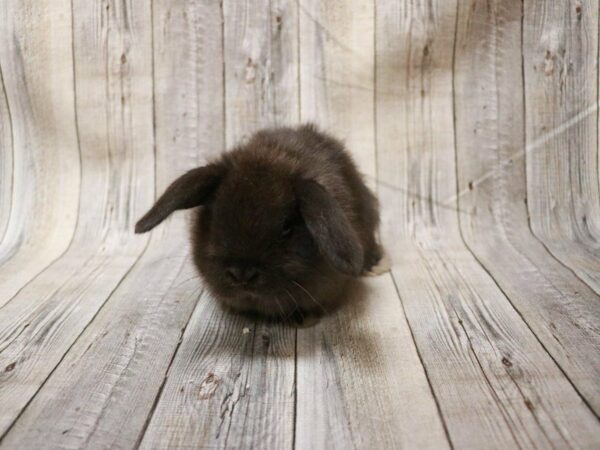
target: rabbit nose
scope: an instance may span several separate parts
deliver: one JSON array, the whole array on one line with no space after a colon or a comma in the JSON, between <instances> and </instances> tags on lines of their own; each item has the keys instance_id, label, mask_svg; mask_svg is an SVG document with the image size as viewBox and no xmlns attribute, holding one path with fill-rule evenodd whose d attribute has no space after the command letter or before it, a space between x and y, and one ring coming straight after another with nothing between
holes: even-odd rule
<instances>
[{"instance_id":1,"label":"rabbit nose","mask_svg":"<svg viewBox=\"0 0 600 450\"><path fill-rule=\"evenodd\" d=\"M255 281L258 277L258 269L251 267L247 267L231 266L226 269L226 273L229 278L233 281L237 283L249 283Z\"/></svg>"}]
</instances>

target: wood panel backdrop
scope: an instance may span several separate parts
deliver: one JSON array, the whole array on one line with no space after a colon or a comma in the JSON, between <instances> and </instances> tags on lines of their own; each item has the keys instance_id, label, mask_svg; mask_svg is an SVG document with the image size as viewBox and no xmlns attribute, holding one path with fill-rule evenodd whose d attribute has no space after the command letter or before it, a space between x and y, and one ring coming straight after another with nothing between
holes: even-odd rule
<instances>
[{"instance_id":1,"label":"wood panel backdrop","mask_svg":"<svg viewBox=\"0 0 600 450\"><path fill-rule=\"evenodd\" d=\"M286 449L600 448L600 246L598 0L326 0L1 0L0 17L0 449L81 448L251 448ZM391 272L364 280L356 302L311 328L301 329L234 316L218 308L195 275L189 259L185 213L177 213L149 236L132 234L133 224L174 177L204 162L263 126L293 124L311 121L343 138L382 205L382 238L393 263Z\"/></svg>"}]
</instances>

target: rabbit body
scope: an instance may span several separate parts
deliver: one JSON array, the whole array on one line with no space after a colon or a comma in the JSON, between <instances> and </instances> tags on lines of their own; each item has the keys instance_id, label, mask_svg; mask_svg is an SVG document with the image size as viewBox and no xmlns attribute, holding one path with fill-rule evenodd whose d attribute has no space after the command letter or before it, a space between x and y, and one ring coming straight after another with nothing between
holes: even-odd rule
<instances>
[{"instance_id":1,"label":"rabbit body","mask_svg":"<svg viewBox=\"0 0 600 450\"><path fill-rule=\"evenodd\" d=\"M174 182L136 226L136 232L147 232L175 210L197 207L191 230L194 262L209 288L218 300L237 311L250 312L285 319L325 314L338 306L345 300L344 289L350 280L368 271L381 259L381 250L375 237L379 221L377 200L365 184L350 156L339 141L309 125L294 128L275 128L262 130L212 163L188 172Z\"/></svg>"}]
</instances>

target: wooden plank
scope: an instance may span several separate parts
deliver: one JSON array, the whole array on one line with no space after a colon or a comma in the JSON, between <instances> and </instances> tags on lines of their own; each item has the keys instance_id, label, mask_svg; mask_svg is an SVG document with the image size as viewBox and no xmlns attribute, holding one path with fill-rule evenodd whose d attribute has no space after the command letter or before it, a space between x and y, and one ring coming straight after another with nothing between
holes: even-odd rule
<instances>
[{"instance_id":1,"label":"wooden plank","mask_svg":"<svg viewBox=\"0 0 600 450\"><path fill-rule=\"evenodd\" d=\"M297 3L289 0L276 0L269 2L262 0L253 3L247 2L224 1L224 33L226 124L227 145L231 146L261 128L266 126L294 124L298 121L299 108L298 79L298 32Z\"/></svg>"},{"instance_id":2,"label":"wooden plank","mask_svg":"<svg viewBox=\"0 0 600 450\"><path fill-rule=\"evenodd\" d=\"M407 316L454 446L484 448L540 447L545 448L560 447L593 448L598 444L600 425L596 417L581 399L572 386L527 327L522 323L518 314L500 293L493 281L481 275L481 268L463 251L453 252L436 248L408 248L401 257L399 268L394 273Z\"/></svg>"},{"instance_id":3,"label":"wooden plank","mask_svg":"<svg viewBox=\"0 0 600 450\"><path fill-rule=\"evenodd\" d=\"M139 439L184 328L200 294L200 287L191 283L193 268L180 248L184 246L185 230L181 219L162 229L160 235L154 235L151 246L61 362L2 441L2 448L133 448ZM49 361L42 359L40 365L48 365Z\"/></svg>"},{"instance_id":4,"label":"wooden plank","mask_svg":"<svg viewBox=\"0 0 600 450\"><path fill-rule=\"evenodd\" d=\"M133 221L149 206L153 193L153 172L139 167L153 167L151 83L151 49L150 29L141 27L141 22L149 23L149 13L129 17L123 6L116 12L104 7L94 9L82 6L71 14L70 10L62 11L69 24L73 23L77 106L77 123L79 127L81 170L81 212L72 244L66 253L0 309L0 367L11 368L2 373L0 385L0 401L4 406L0 412L0 435L5 434L60 361L139 257L147 242L146 238L131 238ZM136 11L147 11L146 5L136 5ZM56 167L48 167L56 174L61 173ZM40 108L39 115L52 113ZM104 89L95 88L100 81Z\"/></svg>"},{"instance_id":5,"label":"wooden plank","mask_svg":"<svg viewBox=\"0 0 600 450\"><path fill-rule=\"evenodd\" d=\"M291 448L291 438L294 402L293 376L295 330L289 327L275 326L259 323L223 310L208 294L200 300L183 337L182 343L169 372L167 382L140 448L189 448L208 447L231 448Z\"/></svg>"},{"instance_id":6,"label":"wooden plank","mask_svg":"<svg viewBox=\"0 0 600 450\"><path fill-rule=\"evenodd\" d=\"M58 2L43 1L5 2L0 8L0 54L3 89L3 127L10 136L3 136L2 145L11 143L12 151L2 149L2 161L9 164L13 175L1 183L10 183L11 203L6 202L6 191L3 186L3 208L10 204L11 210L3 210L4 236L0 246L0 306L6 303L28 282L64 252L72 239L75 226L80 187L80 170L74 114L70 8L70 1L63 0Z\"/></svg>"},{"instance_id":7,"label":"wooden plank","mask_svg":"<svg viewBox=\"0 0 600 450\"><path fill-rule=\"evenodd\" d=\"M158 151L157 172L158 193L162 192L175 178L190 168L204 163L213 156L222 152L224 147L224 117L223 98L224 94L222 39L222 12L217 1L199 2L188 0L175 0L167 2L157 2L153 3L155 102L156 138Z\"/></svg>"},{"instance_id":8,"label":"wooden plank","mask_svg":"<svg viewBox=\"0 0 600 450\"><path fill-rule=\"evenodd\" d=\"M187 235L182 214L178 215L154 231L149 247L137 264L122 282L52 375L4 440L7 447L41 447L132 448L140 441L174 353L201 291L195 272L187 258ZM202 6L186 2L155 5L154 31L145 4L141 2L134 4L129 17L136 17L130 28L143 31L144 49L149 50L149 31L154 33L156 143L158 188L161 192L176 176L205 159L208 153L222 149L222 111L206 98L222 89L221 62L214 55L221 47L218 3ZM147 194L152 192L152 182L140 186ZM144 168L153 172L153 162ZM178 46L183 39L190 47ZM134 56L151 56L136 51ZM134 221L143 211L135 211ZM149 116L143 124L152 125ZM115 13L123 18L124 10ZM185 76L186 83L178 81Z\"/></svg>"},{"instance_id":9,"label":"wooden plank","mask_svg":"<svg viewBox=\"0 0 600 450\"><path fill-rule=\"evenodd\" d=\"M296 441L297 448L443 448L448 445L442 423L410 333L391 276L361 281L349 305L313 328L298 330ZM374 133L374 41L375 37L374 2L354 2L339 4L328 2L309 1L300 3L301 120L314 122L344 139L360 169L374 186L376 159Z\"/></svg>"},{"instance_id":10,"label":"wooden plank","mask_svg":"<svg viewBox=\"0 0 600 450\"><path fill-rule=\"evenodd\" d=\"M14 152L0 151L0 176L15 165L14 177L0 184L0 360L0 444L1 448L214 446L233 447L445 447L519 447L598 447L598 262L598 106L585 102L597 95L598 3L559 5L525 2L525 46L529 189L533 229L542 242L534 241L523 200L526 165L510 161L519 144L523 114L519 97L519 5L496 0L448 2L375 2L225 2L194 2L190 0L76 3L72 18L69 1L0 4L0 57L3 88L0 95L0 146L14 145ZM201 287L187 258L183 216L179 214L155 231L145 253L147 238L131 236L132 223L150 203L156 182L159 192L176 176L264 125L295 122L298 118L316 120L347 140L363 172L380 178L386 244L395 263L392 275L365 281L356 302L310 330L297 331L224 313L207 294L200 298ZM151 72L156 75L156 143L152 139ZM542 61L543 75L531 67ZM457 180L461 221L457 220ZM11 213L2 209L10 197Z\"/></svg>"},{"instance_id":11,"label":"wooden plank","mask_svg":"<svg viewBox=\"0 0 600 450\"><path fill-rule=\"evenodd\" d=\"M375 164L374 133L374 22L374 1L323 2L310 0L299 3L301 39L300 47L301 107L301 121L311 121L332 132L352 146L353 155L361 171L368 176L367 180L374 189Z\"/></svg>"},{"instance_id":12,"label":"wooden plank","mask_svg":"<svg viewBox=\"0 0 600 450\"><path fill-rule=\"evenodd\" d=\"M180 349L173 362L164 388L141 445L142 448L172 447L281 448L292 447L293 438L295 331L287 326L252 321L221 310L207 295L200 302L184 334ZM224 37L226 112L226 145L231 146L261 126L295 122L298 116L297 51L297 11L295 1L262 2L251 4L232 1L224 2ZM244 335L244 328L250 332Z\"/></svg>"},{"instance_id":13,"label":"wooden plank","mask_svg":"<svg viewBox=\"0 0 600 450\"><path fill-rule=\"evenodd\" d=\"M448 448L448 443L441 420L390 275L386 275L376 278L363 280L354 292L351 305L324 319L317 326L298 331L298 398L296 434L296 446L302 448Z\"/></svg>"},{"instance_id":14,"label":"wooden plank","mask_svg":"<svg viewBox=\"0 0 600 450\"><path fill-rule=\"evenodd\" d=\"M598 159L598 1L582 2L572 0L565 3L525 1L523 47L525 85L528 203L533 231L556 258L570 268L596 291L600 294L600 205Z\"/></svg>"},{"instance_id":15,"label":"wooden plank","mask_svg":"<svg viewBox=\"0 0 600 450\"><path fill-rule=\"evenodd\" d=\"M554 259L533 236L528 225L526 194L523 112L523 73L513 69L521 64L521 2L489 2L485 4L474 1L465 6L470 12L459 17L456 49L455 82L457 149L460 215L462 231L469 246L507 295L532 330L596 413L600 415L600 358L590 357L600 354L600 337L596 331L600 318L600 299L589 287Z\"/></svg>"},{"instance_id":16,"label":"wooden plank","mask_svg":"<svg viewBox=\"0 0 600 450\"><path fill-rule=\"evenodd\" d=\"M14 151L13 144L13 127L12 118L8 104L6 88L2 72L2 68L0 65L0 150L0 189L0 247L5 251L5 247L1 244L4 238L10 218L10 212L12 207L13 175L13 155Z\"/></svg>"},{"instance_id":17,"label":"wooden plank","mask_svg":"<svg viewBox=\"0 0 600 450\"><path fill-rule=\"evenodd\" d=\"M407 4L377 4L377 140L380 193L384 207L384 236L394 262L393 274L421 357L447 427L451 443L458 448L494 448L572 446L591 447L597 444L599 423L494 282L465 247L460 236L455 202L449 205L442 202L456 193L452 92L453 55L456 15L468 15L471 9L450 1Z\"/></svg>"}]
</instances>

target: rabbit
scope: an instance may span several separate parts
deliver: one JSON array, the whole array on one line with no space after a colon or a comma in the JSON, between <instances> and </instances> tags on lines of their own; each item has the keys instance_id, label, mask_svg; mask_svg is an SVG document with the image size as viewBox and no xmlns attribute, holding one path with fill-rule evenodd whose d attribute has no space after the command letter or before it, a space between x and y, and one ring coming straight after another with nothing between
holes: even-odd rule
<instances>
[{"instance_id":1,"label":"rabbit","mask_svg":"<svg viewBox=\"0 0 600 450\"><path fill-rule=\"evenodd\" d=\"M213 162L189 171L174 181L136 225L135 233L144 233L158 225L174 211L196 207L191 229L193 261L214 297L235 311L301 322L308 317L320 318L344 303L344 289L350 280L370 271L382 259L382 250L376 238L379 216L377 199L364 183L351 157L340 141L320 131L312 123L294 128L282 127L261 130Z\"/></svg>"}]
</instances>

